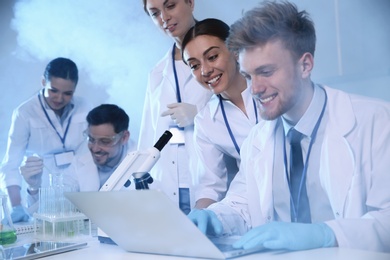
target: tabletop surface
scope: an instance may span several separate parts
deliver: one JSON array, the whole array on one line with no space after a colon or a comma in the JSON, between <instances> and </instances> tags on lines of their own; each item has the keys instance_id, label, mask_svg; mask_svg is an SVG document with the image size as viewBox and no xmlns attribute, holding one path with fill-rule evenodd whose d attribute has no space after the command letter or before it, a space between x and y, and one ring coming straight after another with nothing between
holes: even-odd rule
<instances>
[{"instance_id":1,"label":"tabletop surface","mask_svg":"<svg viewBox=\"0 0 390 260\"><path fill-rule=\"evenodd\" d=\"M338 259L350 259L359 260L361 259L390 260L390 254L384 253L342 248L323 248L319 249L311 250L289 252L273 251L261 252L236 258L234 259L241 259L245 260L252 259L256 259L261 260L261 259L290 260L313 259L319 260ZM173 256L156 255L148 254L144 254L128 252L115 245L100 243L95 236L87 241L88 245L84 248L56 255L45 257L45 259L53 260L65 258L74 260L97 259L142 259L173 259ZM200 259L198 258L178 257L174 257L174 259Z\"/></svg>"},{"instance_id":2,"label":"tabletop surface","mask_svg":"<svg viewBox=\"0 0 390 260\"><path fill-rule=\"evenodd\" d=\"M330 259L334 260L343 259L366 260L364 259L374 260L390 260L390 253L376 252L343 248L322 248L318 249L301 251L265 251L252 254L235 258L241 260L256 259L260 260L264 259L279 260L298 260L305 259L326 260ZM104 259L141 259L139 260L148 259L201 259L199 258L194 258L177 256L165 255L148 254L128 252L116 245L102 243L98 240L97 235L83 237L76 242L86 242L87 246L80 249L54 255L44 257L43 259L54 260L68 258L66 259L78 260L93 259L97 260ZM31 243L34 239L34 233L19 236L16 245L22 245L26 243Z\"/></svg>"}]
</instances>

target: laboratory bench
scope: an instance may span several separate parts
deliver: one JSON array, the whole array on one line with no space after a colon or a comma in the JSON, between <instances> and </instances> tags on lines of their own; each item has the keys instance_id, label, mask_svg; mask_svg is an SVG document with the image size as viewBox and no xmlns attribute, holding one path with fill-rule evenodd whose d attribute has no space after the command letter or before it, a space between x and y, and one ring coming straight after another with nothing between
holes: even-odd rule
<instances>
[{"instance_id":1,"label":"laboratory bench","mask_svg":"<svg viewBox=\"0 0 390 260\"><path fill-rule=\"evenodd\" d=\"M264 259L275 260L300 260L304 259L327 260L331 259L334 260L348 260L352 259L357 260L390 260L390 254L384 253L350 249L344 248L322 248L311 250L290 252L270 251L257 253L236 258L241 260L255 259L260 260ZM92 237L87 240L87 246L83 248L68 252L50 256L41 259L54 260L66 259L79 260L91 259L98 260L114 259L116 260L135 259L144 260L173 259L201 259L199 258L193 258L146 254L128 252L115 245L100 243L96 237Z\"/></svg>"},{"instance_id":2,"label":"laboratory bench","mask_svg":"<svg viewBox=\"0 0 390 260\"><path fill-rule=\"evenodd\" d=\"M58 260L63 259L82 260L89 259L100 260L113 259L117 260L134 259L140 260L149 259L179 259L202 259L200 258L181 257L168 255L159 255L128 252L116 245L99 242L96 231L93 231L91 235L79 238L76 242L87 242L86 246L82 248L54 255L46 256L39 259L46 260ZM352 259L357 260L390 260L390 253L376 252L343 248L322 248L318 249L301 251L266 251L234 258L240 260L256 259L259 260L265 259L274 260L300 260L304 259L327 260L348 260ZM15 245L20 245L34 241L34 233L28 233L19 236Z\"/></svg>"}]
</instances>

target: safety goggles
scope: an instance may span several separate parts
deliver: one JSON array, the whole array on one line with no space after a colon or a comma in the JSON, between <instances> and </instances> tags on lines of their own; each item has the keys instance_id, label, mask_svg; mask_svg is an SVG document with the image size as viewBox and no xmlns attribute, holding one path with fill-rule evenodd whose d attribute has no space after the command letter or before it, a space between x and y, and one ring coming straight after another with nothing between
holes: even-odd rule
<instances>
[{"instance_id":1,"label":"safety goggles","mask_svg":"<svg viewBox=\"0 0 390 260\"><path fill-rule=\"evenodd\" d=\"M93 145L95 144L99 146L100 147L112 147L116 145L119 141L123 135L123 131L112 136L103 136L105 137L94 136L89 133L87 129L85 132L84 130L84 135L86 138L88 142L88 145Z\"/></svg>"}]
</instances>

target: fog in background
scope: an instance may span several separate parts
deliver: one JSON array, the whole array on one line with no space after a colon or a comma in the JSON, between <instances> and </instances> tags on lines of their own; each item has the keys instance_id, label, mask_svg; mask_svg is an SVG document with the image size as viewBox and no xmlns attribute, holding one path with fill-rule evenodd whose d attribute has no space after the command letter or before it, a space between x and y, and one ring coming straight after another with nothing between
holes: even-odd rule
<instances>
[{"instance_id":1,"label":"fog in background","mask_svg":"<svg viewBox=\"0 0 390 260\"><path fill-rule=\"evenodd\" d=\"M131 138L137 141L148 72L172 45L171 40L156 28L148 16L144 13L141 0L33 0L22 0L18 1L0 0L0 83L1 87L0 104L0 161L4 155L13 109L40 90L41 77L47 63L54 58L61 56L70 58L77 63L80 73L80 79L75 95L86 96L94 106L104 103L115 103L124 108L131 118L130 124ZM317 48L315 56L315 66L312 78L317 82L322 83L351 92L384 99L390 101L390 33L389 24L390 0L294 0L299 9L306 9L314 20L317 32ZM199 20L210 17L219 18L230 24L240 17L242 12L255 6L260 2L253 0L195 0L195 17Z\"/></svg>"}]
</instances>

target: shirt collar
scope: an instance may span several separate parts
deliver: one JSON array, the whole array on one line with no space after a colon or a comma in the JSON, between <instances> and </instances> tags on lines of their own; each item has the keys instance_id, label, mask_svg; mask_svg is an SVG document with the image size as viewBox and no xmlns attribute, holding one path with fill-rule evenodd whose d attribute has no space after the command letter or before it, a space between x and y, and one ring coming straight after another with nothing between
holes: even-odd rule
<instances>
[{"instance_id":1,"label":"shirt collar","mask_svg":"<svg viewBox=\"0 0 390 260\"><path fill-rule=\"evenodd\" d=\"M325 93L323 89L319 86L313 83L314 90L313 97L310 104L308 108L304 114L295 126L291 125L282 117L283 124L284 130L285 135L287 136L289 130L293 127L298 131L307 137L311 137L316 124L319 119L323 106L325 102Z\"/></svg>"},{"instance_id":2,"label":"shirt collar","mask_svg":"<svg viewBox=\"0 0 390 260\"><path fill-rule=\"evenodd\" d=\"M220 105L220 101L219 96L214 94L211 98L209 102L209 104L210 114L213 119L215 118L218 111L218 109ZM246 109L250 109L249 105L252 105L253 103L252 95L250 93L248 88L247 88L241 92L241 95L243 99L244 104L246 108ZM234 106L232 102L229 100L224 99L225 103L229 103L229 104ZM247 112L249 115L248 111Z\"/></svg>"},{"instance_id":3,"label":"shirt collar","mask_svg":"<svg viewBox=\"0 0 390 260\"><path fill-rule=\"evenodd\" d=\"M216 95L212 95L211 100L210 98L208 105L209 103L209 107L211 119L212 117L214 120L217 113L219 106L219 97Z\"/></svg>"}]
</instances>

